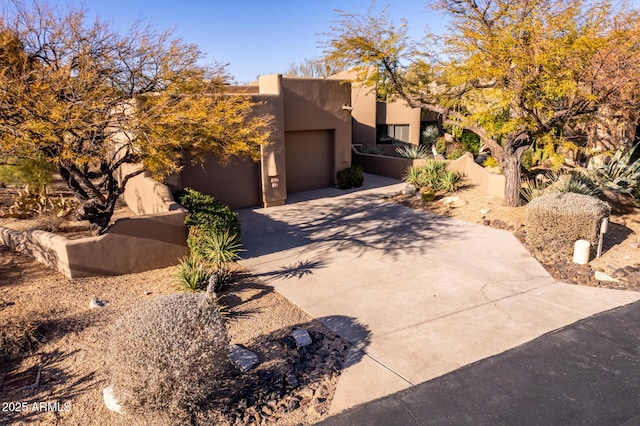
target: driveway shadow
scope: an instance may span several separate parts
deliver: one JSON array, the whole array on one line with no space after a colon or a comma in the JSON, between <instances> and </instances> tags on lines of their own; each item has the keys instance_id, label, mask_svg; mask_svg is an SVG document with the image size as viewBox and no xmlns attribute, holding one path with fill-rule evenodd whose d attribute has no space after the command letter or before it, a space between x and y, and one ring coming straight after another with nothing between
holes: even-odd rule
<instances>
[{"instance_id":1,"label":"driveway shadow","mask_svg":"<svg viewBox=\"0 0 640 426\"><path fill-rule=\"evenodd\" d=\"M356 193L343 198L319 199L266 209L246 209L238 212L243 228L244 259L271 254L312 244L325 247L327 251L347 251L351 254L359 255L368 250L382 251L386 255L392 256L409 253L416 254L424 254L434 239L444 237L451 239L466 238L463 233L456 232L456 222L448 218L421 211L385 201L380 193Z\"/></svg>"}]
</instances>

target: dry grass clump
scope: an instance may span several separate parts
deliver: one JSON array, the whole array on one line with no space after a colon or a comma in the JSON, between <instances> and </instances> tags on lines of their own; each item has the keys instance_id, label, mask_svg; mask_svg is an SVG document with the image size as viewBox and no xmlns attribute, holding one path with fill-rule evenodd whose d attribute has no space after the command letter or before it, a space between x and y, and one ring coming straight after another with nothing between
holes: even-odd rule
<instances>
[{"instance_id":1,"label":"dry grass clump","mask_svg":"<svg viewBox=\"0 0 640 426\"><path fill-rule=\"evenodd\" d=\"M610 216L610 207L602 201L594 197L575 193L552 193L532 200L527 207L526 229L528 242L534 250L545 252L551 254L571 254L575 241L581 239L588 240L593 248L597 245L601 224L603 219Z\"/></svg>"},{"instance_id":2,"label":"dry grass clump","mask_svg":"<svg viewBox=\"0 0 640 426\"><path fill-rule=\"evenodd\" d=\"M107 357L114 394L127 413L160 413L173 419L184 419L197 408L198 404L214 391L221 378L230 365L228 357L228 336L216 300L207 294L177 293L160 297L139 306L126 314L115 323L112 330L112 339Z\"/></svg>"},{"instance_id":3,"label":"dry grass clump","mask_svg":"<svg viewBox=\"0 0 640 426\"><path fill-rule=\"evenodd\" d=\"M14 361L18 361L33 351L38 342L36 336L37 330L39 325L37 321L23 318L8 318L0 328L0 365L5 366Z\"/></svg>"}]
</instances>

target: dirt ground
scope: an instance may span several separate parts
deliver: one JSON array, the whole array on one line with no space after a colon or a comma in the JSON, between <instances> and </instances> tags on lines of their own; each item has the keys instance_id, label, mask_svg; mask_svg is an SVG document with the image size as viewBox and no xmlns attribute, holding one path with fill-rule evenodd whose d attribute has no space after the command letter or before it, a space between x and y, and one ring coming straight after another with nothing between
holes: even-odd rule
<instances>
[{"instance_id":1,"label":"dirt ground","mask_svg":"<svg viewBox=\"0 0 640 426\"><path fill-rule=\"evenodd\" d=\"M7 339L21 334L30 337L22 343L21 351L30 354L19 361L0 364L0 424L81 425L159 424L159 419L142 413L117 414L108 410L103 401L103 388L109 385L108 365L103 355L109 343L109 328L123 313L146 300L178 291L174 267L121 276L69 279L21 254L0 246L0 337ZM236 273L237 280L221 295L221 304L229 308L226 324L231 341L257 353L261 364L245 374L234 373L199 412L194 424L313 424L326 417L348 347L346 342L255 277L238 269ZM46 215L28 220L0 216L0 225L19 230L32 229L50 229L71 238L89 236L88 223L75 221L74 217L56 218ZM305 328L314 340L310 346L298 349L291 346L290 333L299 326ZM0 188L0 210L6 211L17 191ZM93 297L108 302L106 307L91 309L90 302ZM125 206L119 206L116 218L132 214ZM35 389L15 390L35 381L39 375L39 383Z\"/></svg>"},{"instance_id":2,"label":"dirt ground","mask_svg":"<svg viewBox=\"0 0 640 426\"><path fill-rule=\"evenodd\" d=\"M108 327L128 309L151 298L177 291L174 267L115 277L99 277L70 280L25 256L0 245L0 323L5 334L22 332L32 335L34 339L23 342L30 355L18 362L0 365L0 383L23 372L30 373L24 383L0 384L0 424L89 425L153 424L153 420L140 413L121 415L108 411L103 402L102 391L109 383L108 369L103 354L109 343ZM238 270L238 281L222 296L222 303L229 306L231 312L227 324L231 340L256 352L263 363L259 367L244 375L236 374L199 414L195 424L313 424L326 417L347 350L347 343L255 277ZM565 282L634 290L640 290L640 282L634 272L640 263L638 240L640 233L640 213L613 216L610 230L606 235L603 256L585 266L575 265L569 260L539 259L556 278ZM526 207L510 208L500 205L500 200L485 195L470 186L454 194L466 202L462 207L445 207L440 200L425 204L413 196L394 196L388 200L468 221L508 230L523 240ZM292 349L286 340L292 329L303 326L309 331L315 344L303 350ZM74 237L87 235L88 224L64 219L56 220L58 232L71 229L68 233ZM0 225L21 229L45 226L50 219L40 218L29 221L0 217ZM619 276L617 282L604 282L593 279L595 269ZM6 208L12 197L11 190L0 189L0 209ZM38 388L16 391L16 387L32 382L40 372ZM107 301L107 307L90 309L89 302L94 297ZM130 214L124 206L118 214ZM295 386L291 383L291 374L296 375Z\"/></svg>"}]
</instances>

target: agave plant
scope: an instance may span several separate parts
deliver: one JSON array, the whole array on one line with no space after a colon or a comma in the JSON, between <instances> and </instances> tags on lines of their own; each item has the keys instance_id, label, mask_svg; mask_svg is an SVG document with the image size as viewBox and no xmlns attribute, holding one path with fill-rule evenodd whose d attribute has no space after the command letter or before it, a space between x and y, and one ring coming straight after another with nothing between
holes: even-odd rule
<instances>
[{"instance_id":1,"label":"agave plant","mask_svg":"<svg viewBox=\"0 0 640 426\"><path fill-rule=\"evenodd\" d=\"M625 153L624 147L620 147L613 156L607 163L590 170L589 177L603 190L609 190L620 193L631 194L638 185L638 180L640 177L640 158L631 163L631 159L638 145L636 145Z\"/></svg>"},{"instance_id":2,"label":"agave plant","mask_svg":"<svg viewBox=\"0 0 640 426\"><path fill-rule=\"evenodd\" d=\"M395 151L398 156L403 158L414 159L425 159L430 157L430 152L425 146L421 145L405 145L403 146L397 147Z\"/></svg>"},{"instance_id":3,"label":"agave plant","mask_svg":"<svg viewBox=\"0 0 640 426\"><path fill-rule=\"evenodd\" d=\"M544 179L523 179L521 190L521 196L527 203L536 198L545 195L556 192L565 193L575 193L592 196L597 196L602 192L588 175L576 170L563 173L550 172L546 174Z\"/></svg>"}]
</instances>

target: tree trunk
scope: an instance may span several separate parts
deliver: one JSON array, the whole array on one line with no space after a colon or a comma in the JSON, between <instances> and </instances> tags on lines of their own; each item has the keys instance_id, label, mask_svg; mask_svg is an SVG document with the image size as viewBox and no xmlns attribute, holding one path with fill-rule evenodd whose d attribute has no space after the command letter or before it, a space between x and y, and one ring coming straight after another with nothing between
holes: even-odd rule
<instances>
[{"instance_id":1,"label":"tree trunk","mask_svg":"<svg viewBox=\"0 0 640 426\"><path fill-rule=\"evenodd\" d=\"M504 193L504 206L517 207L521 205L520 199L521 179L521 155L518 151L514 152L510 150L505 152L501 165L502 165L506 181Z\"/></svg>"}]
</instances>

